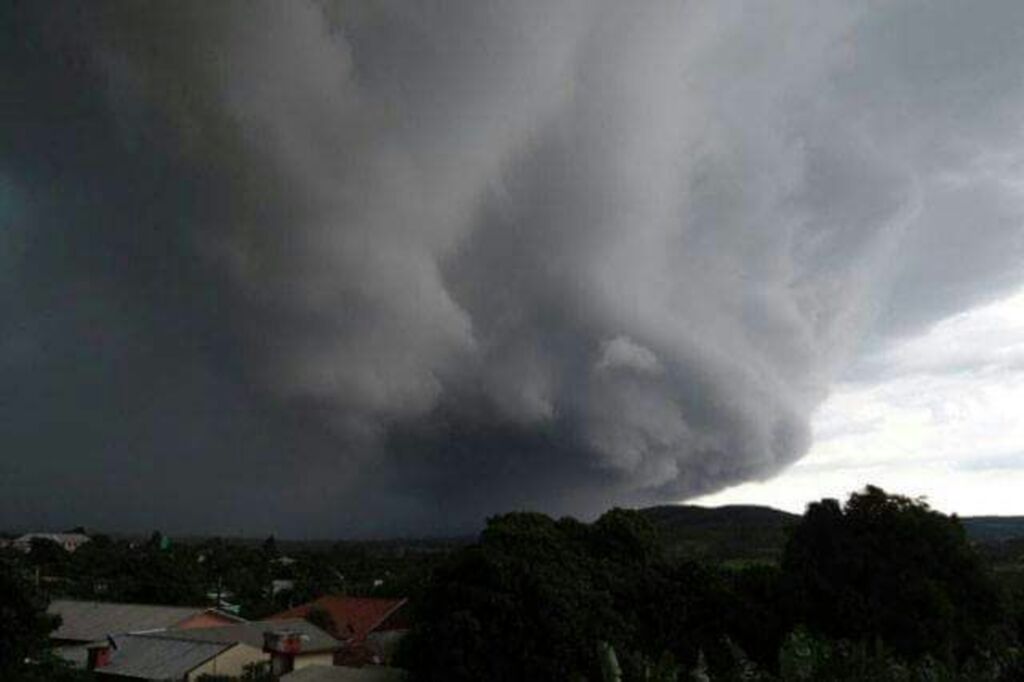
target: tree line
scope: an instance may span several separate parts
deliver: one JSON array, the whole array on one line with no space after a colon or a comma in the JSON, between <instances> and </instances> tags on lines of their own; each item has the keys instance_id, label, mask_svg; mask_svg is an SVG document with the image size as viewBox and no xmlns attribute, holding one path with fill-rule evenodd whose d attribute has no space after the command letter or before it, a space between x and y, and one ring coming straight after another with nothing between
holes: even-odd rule
<instances>
[{"instance_id":1,"label":"tree line","mask_svg":"<svg viewBox=\"0 0 1024 682\"><path fill-rule=\"evenodd\" d=\"M779 564L713 565L667 553L656 529L639 513L615 508L592 524L533 513L512 513L490 519L477 544L458 552L437 572L419 601L416 626L403 651L403 662L419 681L517 680L636 681L724 680L1024 680L1024 661L1018 652L1023 633L1019 595L1003 590L969 542L958 520L930 509L926 503L869 487L842 503L829 499L812 504L791 530Z\"/></svg>"},{"instance_id":2,"label":"tree line","mask_svg":"<svg viewBox=\"0 0 1024 682\"><path fill-rule=\"evenodd\" d=\"M813 503L791 528L778 561L716 562L681 554L641 512L613 508L592 524L535 513L511 513L491 518L476 543L427 552L375 552L350 544L291 553L296 560L284 565L274 540L241 546L214 539L191 545L170 545L159 533L140 546L98 537L71 555L40 542L28 554L0 552L0 680L82 680L89 676L68 669L47 653L47 638L58 622L45 612L48 597L65 596L154 603L199 605L211 601L211 591L223 589L242 601L242 615L256 619L290 603L332 592L375 593L371 576L388 575L390 589L412 597L414 624L397 661L419 681L712 682L834 680L1009 682L1024 679L1024 584L997 580L989 565L969 542L959 521L929 508L924 502L869 487L842 503L829 499ZM294 581L288 593L274 595L268 584L283 571Z\"/></svg>"}]
</instances>

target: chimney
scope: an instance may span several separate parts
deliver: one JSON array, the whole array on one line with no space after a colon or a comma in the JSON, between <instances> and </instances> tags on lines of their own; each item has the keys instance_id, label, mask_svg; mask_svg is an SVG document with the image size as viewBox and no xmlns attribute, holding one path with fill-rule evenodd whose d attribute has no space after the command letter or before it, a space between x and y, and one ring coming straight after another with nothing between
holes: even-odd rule
<instances>
[{"instance_id":1,"label":"chimney","mask_svg":"<svg viewBox=\"0 0 1024 682\"><path fill-rule=\"evenodd\" d=\"M264 632L264 652L271 654L271 672L275 675L281 675L294 670L294 657L302 651L304 641L308 639L308 635L292 631L282 630Z\"/></svg>"},{"instance_id":2,"label":"chimney","mask_svg":"<svg viewBox=\"0 0 1024 682\"><path fill-rule=\"evenodd\" d=\"M111 661L113 648L112 643L108 642L103 644L88 647L87 669L91 671L108 666Z\"/></svg>"}]
</instances>

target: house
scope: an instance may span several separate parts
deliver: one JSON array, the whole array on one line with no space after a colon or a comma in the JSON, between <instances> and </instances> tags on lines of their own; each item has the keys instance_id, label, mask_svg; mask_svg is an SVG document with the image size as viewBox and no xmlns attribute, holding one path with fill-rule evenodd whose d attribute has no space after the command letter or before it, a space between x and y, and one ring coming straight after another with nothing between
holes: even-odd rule
<instances>
[{"instance_id":1,"label":"house","mask_svg":"<svg viewBox=\"0 0 1024 682\"><path fill-rule=\"evenodd\" d=\"M312 666L284 675L280 678L281 682L403 682L406 678L406 674L403 670L378 666L355 667L341 666L328 667L318 666Z\"/></svg>"},{"instance_id":2,"label":"house","mask_svg":"<svg viewBox=\"0 0 1024 682\"><path fill-rule=\"evenodd\" d=\"M82 533L30 533L19 536L9 543L11 547L26 553L30 551L33 540L45 540L53 542L60 546L67 552L72 553L77 550L80 546L90 541L89 536Z\"/></svg>"},{"instance_id":3,"label":"house","mask_svg":"<svg viewBox=\"0 0 1024 682\"><path fill-rule=\"evenodd\" d=\"M147 635L135 634L111 637L107 642L90 647L87 666L98 680L125 681L160 681L193 682L207 675L240 677L250 665L258 665L267 658L261 650L239 642L225 643L183 640L152 633Z\"/></svg>"},{"instance_id":4,"label":"house","mask_svg":"<svg viewBox=\"0 0 1024 682\"><path fill-rule=\"evenodd\" d=\"M53 600L47 612L61 617L61 624L50 636L56 654L81 667L85 667L89 645L106 643L108 636L142 632L161 631L175 629L182 630L227 625L245 621L235 616L209 607L182 607L71 600Z\"/></svg>"},{"instance_id":5,"label":"house","mask_svg":"<svg viewBox=\"0 0 1024 682\"><path fill-rule=\"evenodd\" d=\"M278 675L315 665L330 666L341 643L315 625L302 620L237 622L227 626L181 629L172 629L110 637L106 642L96 643L88 647L87 667L101 679L160 680L197 680L203 675L239 676L253 666L264 667Z\"/></svg>"},{"instance_id":6,"label":"house","mask_svg":"<svg viewBox=\"0 0 1024 682\"><path fill-rule=\"evenodd\" d=\"M335 665L359 665L384 663L389 660L397 643L409 629L407 598L371 598L328 595L270 617L270 620L301 618L310 619L323 618L325 628L333 635L344 642L344 646L335 657Z\"/></svg>"},{"instance_id":7,"label":"house","mask_svg":"<svg viewBox=\"0 0 1024 682\"><path fill-rule=\"evenodd\" d=\"M275 672L282 673L312 665L332 665L335 654L342 648L342 642L310 622L300 619L246 622L216 627L196 628L153 633L157 637L182 641L201 642L216 644L243 644L261 653L257 660L268 663Z\"/></svg>"}]
</instances>

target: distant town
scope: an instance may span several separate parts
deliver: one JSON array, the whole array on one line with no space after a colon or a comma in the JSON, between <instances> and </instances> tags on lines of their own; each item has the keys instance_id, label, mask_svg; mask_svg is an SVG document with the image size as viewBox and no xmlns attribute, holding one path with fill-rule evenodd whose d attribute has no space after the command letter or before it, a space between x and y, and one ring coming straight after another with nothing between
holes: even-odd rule
<instances>
[{"instance_id":1,"label":"distant town","mask_svg":"<svg viewBox=\"0 0 1024 682\"><path fill-rule=\"evenodd\" d=\"M7 571L17 574L23 587L48 600L44 618L49 624L46 646L20 675L33 679L191 680L402 680L403 672L391 666L396 649L410 627L411 609L406 593L457 541L420 542L338 543L319 549L316 543L282 543L282 550L273 537L261 541L175 540L156 531L148 538L113 537L79 528L64 533L38 532L0 538L0 555Z\"/></svg>"}]
</instances>

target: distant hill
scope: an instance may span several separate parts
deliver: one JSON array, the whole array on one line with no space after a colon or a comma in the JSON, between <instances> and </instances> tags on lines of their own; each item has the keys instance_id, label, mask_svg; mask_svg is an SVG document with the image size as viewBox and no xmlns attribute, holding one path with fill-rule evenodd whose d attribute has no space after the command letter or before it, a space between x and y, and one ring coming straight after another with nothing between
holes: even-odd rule
<instances>
[{"instance_id":1,"label":"distant hill","mask_svg":"<svg viewBox=\"0 0 1024 682\"><path fill-rule=\"evenodd\" d=\"M1024 538L1024 516L976 516L972 517L961 517L960 520L968 535L973 541L981 543L1003 542L1020 538Z\"/></svg>"},{"instance_id":2,"label":"distant hill","mask_svg":"<svg viewBox=\"0 0 1024 682\"><path fill-rule=\"evenodd\" d=\"M801 516L769 507L752 505L737 505L718 507L704 507L693 505L667 505L647 508L640 510L660 531L666 544L672 553L700 558L728 561L776 561L780 556L786 540L787 529L799 520ZM970 539L980 545L993 545L1018 540L1024 541L1024 516L978 516L959 518Z\"/></svg>"},{"instance_id":3,"label":"distant hill","mask_svg":"<svg viewBox=\"0 0 1024 682\"><path fill-rule=\"evenodd\" d=\"M692 505L669 505L646 508L640 510L660 531L666 544L672 553L708 559L733 560L776 561L780 555L785 542L787 529L799 520L800 516L768 507L751 505L735 505L719 507L704 507Z\"/></svg>"},{"instance_id":4,"label":"distant hill","mask_svg":"<svg viewBox=\"0 0 1024 682\"><path fill-rule=\"evenodd\" d=\"M666 505L640 509L641 513L654 523L664 528L677 527L759 526L773 526L792 523L800 519L799 515L764 506L752 505L730 505L718 507L705 507L694 505Z\"/></svg>"}]
</instances>

